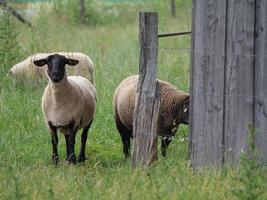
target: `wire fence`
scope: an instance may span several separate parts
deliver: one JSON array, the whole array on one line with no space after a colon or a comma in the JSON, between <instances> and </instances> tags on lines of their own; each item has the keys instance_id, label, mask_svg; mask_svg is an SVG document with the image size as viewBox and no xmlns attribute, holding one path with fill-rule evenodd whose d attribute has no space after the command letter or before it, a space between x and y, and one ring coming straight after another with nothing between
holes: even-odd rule
<instances>
[{"instance_id":1,"label":"wire fence","mask_svg":"<svg viewBox=\"0 0 267 200\"><path fill-rule=\"evenodd\" d=\"M193 49L188 47L181 48L173 47L168 47L164 46L162 47L158 47L159 51L166 51L164 50L171 51L181 51L190 54L189 56L194 55L192 54L197 54L205 57L214 56L222 57L222 59L223 59L228 56L233 57L237 57L237 59L241 57L250 58L254 59L260 57L266 57L267 55L267 54L261 54L263 55L257 54L246 54L238 53L228 54L220 53L220 54L212 52L204 52L200 50ZM210 92L195 92L190 95L194 95L203 96L220 97L224 97L239 98L250 100L256 99L261 97L258 95L249 95L236 93L234 92L235 90L233 88L232 92L220 92L218 93L214 91ZM183 75L180 75L175 78L181 78L185 76ZM231 63L229 63L229 65L234 65ZM239 66L232 66L235 67L241 67ZM148 47L142 47L145 48L150 48Z\"/></svg>"},{"instance_id":2,"label":"wire fence","mask_svg":"<svg viewBox=\"0 0 267 200\"><path fill-rule=\"evenodd\" d=\"M224 161L217 158L216 156L218 152L212 152L212 150L221 148L220 154L223 159L227 155L230 159L233 155L237 156L245 152L248 148L246 141L247 136L243 136L249 133L249 125L258 126L260 121L261 125L258 131L263 136L265 131L263 126L265 118L255 113L263 112L266 118L265 107L265 102L264 97L266 93L262 91L262 80L256 80L261 73L265 73L261 65L267 61L267 54L261 53L255 48L247 49L249 48L238 45L230 47L226 46L224 51L212 51L208 48L200 49L188 47L188 43L184 48L179 44L177 46L171 45L163 45L159 44L158 52L169 51L182 55L181 57L187 54L192 60L198 59L202 61L201 66L194 65L193 70L198 72L197 76L203 78L205 73L211 74L212 81L208 83L209 80L202 80L204 85L194 85L194 90L189 92L191 96L196 96L198 102L194 101L194 105L203 108L197 110L198 114L193 113L195 119L193 123L200 124L199 126L191 124L191 135L194 128L194 132L190 139L186 136L182 137L183 141L190 141L189 147L191 156L202 158L201 152L209 157L207 163L210 158L214 162L223 163ZM216 81L215 69L210 66L209 59L213 62L217 59L220 64L215 67L221 67L220 76ZM221 80L218 87L220 89L216 91L215 87L208 85L217 82L218 79ZM163 134L157 134L163 138L170 141L175 138L172 136L167 136ZM216 134L216 130L221 129L228 132L220 138L220 131ZM243 76L245 71L250 74L249 80L245 80ZM237 127L243 131L241 135L237 137L236 131ZM243 87L245 81L249 81L249 88ZM216 118L217 112L221 123L210 118ZM199 117L205 118L204 123ZM217 147L209 146L209 144L215 145ZM233 79L227 83L228 79ZM142 47L146 49L151 47ZM177 139L181 142L180 138Z\"/></svg>"},{"instance_id":3,"label":"wire fence","mask_svg":"<svg viewBox=\"0 0 267 200\"><path fill-rule=\"evenodd\" d=\"M227 56L231 56L248 57L266 57L267 55L267 54L256 54L252 53L250 54L246 54L242 53L242 49L240 53L226 53L228 54L222 53L217 53L206 51L194 49L187 47L183 48L171 47L159 47L159 50L169 50L184 51L188 51L188 52L200 55L207 56L223 56L223 57ZM150 48L148 47L142 47L145 48Z\"/></svg>"}]
</instances>

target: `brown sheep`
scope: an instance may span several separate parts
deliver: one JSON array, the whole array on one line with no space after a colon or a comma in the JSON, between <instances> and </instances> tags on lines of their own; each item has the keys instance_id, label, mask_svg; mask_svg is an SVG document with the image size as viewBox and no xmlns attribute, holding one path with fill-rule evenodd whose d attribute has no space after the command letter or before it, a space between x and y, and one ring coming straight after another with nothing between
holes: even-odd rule
<instances>
[{"instance_id":1,"label":"brown sheep","mask_svg":"<svg viewBox=\"0 0 267 200\"><path fill-rule=\"evenodd\" d=\"M158 79L160 88L160 106L158 122L157 129L157 134L162 137L161 150L164 157L166 156L166 150L172 138L175 134L178 128L179 124L188 124L189 116L189 94L183 92L178 90L174 86L167 82ZM123 152L126 159L129 155L130 143L130 138L132 138L133 125L133 115L134 111L135 101L138 79L138 75L134 75L128 77L122 81L115 91L114 98L115 121L116 125L121 137L123 145Z\"/></svg>"}]
</instances>

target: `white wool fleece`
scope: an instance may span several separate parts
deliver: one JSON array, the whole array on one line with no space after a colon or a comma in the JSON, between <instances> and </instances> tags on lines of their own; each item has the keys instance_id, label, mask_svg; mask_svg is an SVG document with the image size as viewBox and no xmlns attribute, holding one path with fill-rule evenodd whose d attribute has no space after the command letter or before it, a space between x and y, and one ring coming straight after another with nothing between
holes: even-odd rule
<instances>
[{"instance_id":1,"label":"white wool fleece","mask_svg":"<svg viewBox=\"0 0 267 200\"><path fill-rule=\"evenodd\" d=\"M45 78L45 72L46 67L39 68L34 65L33 61L43 59L53 54L59 54L65 56L66 58L79 60L79 62L76 66L72 67L73 66L66 65L66 70L69 75L82 76L86 78L92 83L94 84L94 66L93 62L86 54L77 52L55 52L51 53L38 53L29 57L23 61L14 65L9 71L9 73L17 79L28 78L34 78L41 79Z\"/></svg>"},{"instance_id":2,"label":"white wool fleece","mask_svg":"<svg viewBox=\"0 0 267 200\"><path fill-rule=\"evenodd\" d=\"M65 127L73 121L78 128L78 130L85 127L92 121L96 108L96 97L97 93L95 88L93 84L85 78L78 76L66 76L66 73L64 77L60 82L56 83L52 82L49 78L49 82L45 90L42 99L42 107L43 113L46 123L51 122L53 126L59 127L62 133L67 134Z\"/></svg>"}]
</instances>

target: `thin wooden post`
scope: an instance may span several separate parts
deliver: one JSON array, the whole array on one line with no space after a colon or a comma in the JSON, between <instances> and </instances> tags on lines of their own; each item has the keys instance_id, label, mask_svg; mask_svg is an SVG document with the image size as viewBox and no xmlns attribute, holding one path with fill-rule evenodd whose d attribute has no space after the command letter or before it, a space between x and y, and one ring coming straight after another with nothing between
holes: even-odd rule
<instances>
[{"instance_id":1,"label":"thin wooden post","mask_svg":"<svg viewBox=\"0 0 267 200\"><path fill-rule=\"evenodd\" d=\"M175 17L176 15L176 0L170 0L171 2L170 1L171 7L171 11L172 17Z\"/></svg>"},{"instance_id":2,"label":"thin wooden post","mask_svg":"<svg viewBox=\"0 0 267 200\"><path fill-rule=\"evenodd\" d=\"M80 23L83 24L85 23L85 0L80 0Z\"/></svg>"},{"instance_id":3,"label":"thin wooden post","mask_svg":"<svg viewBox=\"0 0 267 200\"><path fill-rule=\"evenodd\" d=\"M5 10L10 13L17 19L21 22L25 24L30 27L33 27L31 23L28 21L14 9L4 1L2 0L0 0L0 5L3 6L4 10Z\"/></svg>"},{"instance_id":4,"label":"thin wooden post","mask_svg":"<svg viewBox=\"0 0 267 200\"><path fill-rule=\"evenodd\" d=\"M157 13L151 12L140 12L139 15L139 25L140 31L139 35L141 50L140 55L139 72L139 76L135 106L133 122L133 142L132 165L133 170L138 166L145 166L153 164L157 158L157 137L156 133L160 99L159 96L159 91L158 84L156 78L157 63L158 45L158 17Z\"/></svg>"}]
</instances>

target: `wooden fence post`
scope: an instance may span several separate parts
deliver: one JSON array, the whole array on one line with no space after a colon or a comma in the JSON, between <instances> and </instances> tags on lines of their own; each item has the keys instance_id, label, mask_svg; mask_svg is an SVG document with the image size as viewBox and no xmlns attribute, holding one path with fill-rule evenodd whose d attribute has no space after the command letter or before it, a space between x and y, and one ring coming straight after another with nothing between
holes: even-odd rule
<instances>
[{"instance_id":1,"label":"wooden fence post","mask_svg":"<svg viewBox=\"0 0 267 200\"><path fill-rule=\"evenodd\" d=\"M253 1L225 0L216 0L212 1L200 0L194 0L193 43L193 51L191 71L190 122L190 152L192 164L194 168L198 168L211 165L215 165L220 166L224 164L228 164L233 165L238 164L241 154L247 150L247 141L248 127L255 121L258 127L264 127L265 133L267 129L266 117L264 113L264 105L267 94L265 77L260 72L267 72L264 68L267 58L258 55L254 56L255 52L258 54L267 54L266 35L265 28L259 28L259 38L255 38L255 15L258 19L258 23L265 23L259 26L265 27L266 23L266 14L267 3L260 0ZM267 139L262 136L257 139L262 139L261 150L266 152ZM258 95L261 99L255 100ZM255 112L255 107L259 110Z\"/></svg>"},{"instance_id":2,"label":"wooden fence post","mask_svg":"<svg viewBox=\"0 0 267 200\"><path fill-rule=\"evenodd\" d=\"M226 25L227 29L226 36L226 53L225 74L224 83L225 87L224 112L224 163L232 165L238 164L241 154L247 150L247 145L248 125L253 123L254 80L254 45L255 1L245 1L233 0L227 2L227 12Z\"/></svg>"},{"instance_id":3,"label":"wooden fence post","mask_svg":"<svg viewBox=\"0 0 267 200\"><path fill-rule=\"evenodd\" d=\"M137 93L135 102L135 106L133 122L133 142L132 165L133 170L138 166L144 166L151 165L157 158L157 137L156 133L160 99L159 96L159 89L158 84L156 78L157 62L158 46L158 18L157 13L149 12L139 13L139 25L140 31L139 35L141 50L140 54L139 69L139 77L137 89Z\"/></svg>"},{"instance_id":4,"label":"wooden fence post","mask_svg":"<svg viewBox=\"0 0 267 200\"><path fill-rule=\"evenodd\" d=\"M224 56L225 52L225 36L226 0L216 0L212 1L200 0L194 0L194 5L193 28L194 34L192 35L193 47L191 60L190 106L189 114L190 112L190 155L193 168L197 168L208 165L212 165L221 166L223 158L223 114L224 102L223 98L224 90L224 72L225 60Z\"/></svg>"}]
</instances>

